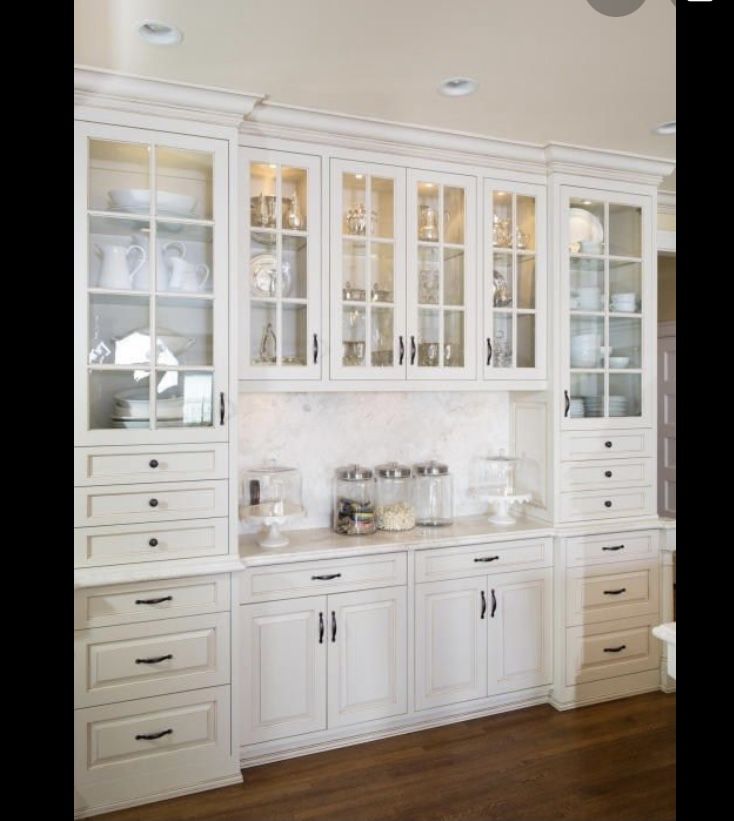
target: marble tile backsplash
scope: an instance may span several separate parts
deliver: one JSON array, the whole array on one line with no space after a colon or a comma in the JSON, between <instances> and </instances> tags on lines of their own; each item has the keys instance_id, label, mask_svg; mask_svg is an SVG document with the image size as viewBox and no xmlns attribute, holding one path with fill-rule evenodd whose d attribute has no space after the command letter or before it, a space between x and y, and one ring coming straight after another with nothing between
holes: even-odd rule
<instances>
[{"instance_id":1,"label":"marble tile backsplash","mask_svg":"<svg viewBox=\"0 0 734 821\"><path fill-rule=\"evenodd\" d=\"M455 515L468 515L486 510L488 504L470 493L471 476L476 475L477 457L509 446L509 393L363 393L331 393L242 394L239 403L239 430L240 472L273 456L280 463L300 468L303 479L303 502L308 515L293 527L304 528L331 526L332 481L336 467L353 462L371 467L392 460L410 464L432 458L446 462L454 477ZM241 533L255 530L253 526L241 522Z\"/></svg>"}]
</instances>

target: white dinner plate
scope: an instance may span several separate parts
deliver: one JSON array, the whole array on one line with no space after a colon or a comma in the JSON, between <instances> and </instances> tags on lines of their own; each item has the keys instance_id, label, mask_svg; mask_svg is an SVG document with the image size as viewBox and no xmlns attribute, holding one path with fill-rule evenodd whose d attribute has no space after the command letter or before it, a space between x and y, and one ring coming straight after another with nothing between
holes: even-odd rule
<instances>
[{"instance_id":1,"label":"white dinner plate","mask_svg":"<svg viewBox=\"0 0 734 821\"><path fill-rule=\"evenodd\" d=\"M599 243L603 242L604 236L604 232L602 224L596 216L585 209L579 208L569 208L569 244L577 250L581 242L590 242Z\"/></svg>"}]
</instances>

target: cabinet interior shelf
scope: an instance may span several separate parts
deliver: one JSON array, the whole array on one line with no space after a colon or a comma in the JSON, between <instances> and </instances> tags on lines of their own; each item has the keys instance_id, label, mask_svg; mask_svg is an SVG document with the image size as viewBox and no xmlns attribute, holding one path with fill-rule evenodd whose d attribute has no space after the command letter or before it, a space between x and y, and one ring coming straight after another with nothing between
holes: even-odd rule
<instances>
[{"instance_id":1,"label":"cabinet interior shelf","mask_svg":"<svg viewBox=\"0 0 734 821\"><path fill-rule=\"evenodd\" d=\"M121 365L117 364L109 364L87 365L88 372L137 372L142 371L149 373L154 369L159 372L167 371L188 372L213 372L215 367L208 365L172 365L160 363L153 365L148 362Z\"/></svg>"},{"instance_id":2,"label":"cabinet interior shelf","mask_svg":"<svg viewBox=\"0 0 734 821\"><path fill-rule=\"evenodd\" d=\"M630 368L614 369L610 368L606 369L602 368L577 368L571 367L570 372L574 374L598 374L603 375L606 371L610 374L641 374L643 369L637 368Z\"/></svg>"},{"instance_id":3,"label":"cabinet interior shelf","mask_svg":"<svg viewBox=\"0 0 734 821\"><path fill-rule=\"evenodd\" d=\"M642 257L635 257L615 255L600 255L577 253L572 253L569 255L571 260L597 260L602 261L607 259L613 262L642 263Z\"/></svg>"},{"instance_id":4,"label":"cabinet interior shelf","mask_svg":"<svg viewBox=\"0 0 734 821\"><path fill-rule=\"evenodd\" d=\"M504 314L510 316L513 314L522 315L534 315L537 309L533 308L517 308L510 306L493 306L494 313L499 314Z\"/></svg>"},{"instance_id":5,"label":"cabinet interior shelf","mask_svg":"<svg viewBox=\"0 0 734 821\"><path fill-rule=\"evenodd\" d=\"M251 226L251 234L256 237L259 234L268 235L274 238L278 235L297 237L307 239L309 233L305 230L289 229L284 228Z\"/></svg>"},{"instance_id":6,"label":"cabinet interior shelf","mask_svg":"<svg viewBox=\"0 0 734 821\"><path fill-rule=\"evenodd\" d=\"M574 317L603 317L607 315L611 318L642 318L642 313L622 312L589 311L574 309L570 311L570 315Z\"/></svg>"},{"instance_id":7,"label":"cabinet interior shelf","mask_svg":"<svg viewBox=\"0 0 734 821\"><path fill-rule=\"evenodd\" d=\"M282 297L283 298L271 297L251 296L251 304L256 305L260 304L263 305L276 305L280 303L287 305L289 304L296 305L308 305L308 298Z\"/></svg>"},{"instance_id":8,"label":"cabinet interior shelf","mask_svg":"<svg viewBox=\"0 0 734 821\"><path fill-rule=\"evenodd\" d=\"M96 210L88 210L89 217L96 217L108 219L121 220L138 223L143 222L155 222L168 224L187 225L205 227L210 227L214 226L214 220L180 217L160 214L110 211Z\"/></svg>"},{"instance_id":9,"label":"cabinet interior shelf","mask_svg":"<svg viewBox=\"0 0 734 821\"><path fill-rule=\"evenodd\" d=\"M194 300L211 301L215 298L212 293L204 293L173 291L162 291L136 290L128 289L122 290L108 289L96 287L91 287L87 289L89 294L94 295L111 296L127 298L133 298L139 301L141 297L147 298L151 296L175 300Z\"/></svg>"}]
</instances>

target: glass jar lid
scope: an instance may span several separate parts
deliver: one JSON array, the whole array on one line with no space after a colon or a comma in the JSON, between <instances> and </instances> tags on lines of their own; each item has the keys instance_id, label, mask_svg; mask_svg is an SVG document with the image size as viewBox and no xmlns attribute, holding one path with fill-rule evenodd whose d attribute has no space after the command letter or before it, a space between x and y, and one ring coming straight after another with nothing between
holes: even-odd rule
<instances>
[{"instance_id":1,"label":"glass jar lid","mask_svg":"<svg viewBox=\"0 0 734 821\"><path fill-rule=\"evenodd\" d=\"M433 460L427 461L427 462L415 464L414 467L415 473L420 476L431 476L448 474L448 465Z\"/></svg>"},{"instance_id":2,"label":"glass jar lid","mask_svg":"<svg viewBox=\"0 0 734 821\"><path fill-rule=\"evenodd\" d=\"M411 467L406 465L401 465L396 462L391 462L376 466L375 469L379 478L407 478L411 476Z\"/></svg>"},{"instance_id":3,"label":"glass jar lid","mask_svg":"<svg viewBox=\"0 0 734 821\"><path fill-rule=\"evenodd\" d=\"M504 449L500 449L497 455L489 456L485 457L486 461L493 463L507 463L520 461L518 457L506 455Z\"/></svg>"},{"instance_id":4,"label":"glass jar lid","mask_svg":"<svg viewBox=\"0 0 734 821\"><path fill-rule=\"evenodd\" d=\"M356 463L342 467L336 469L336 473L338 478L342 480L353 481L359 481L373 478L373 471L369 468L361 466Z\"/></svg>"},{"instance_id":5,"label":"glass jar lid","mask_svg":"<svg viewBox=\"0 0 734 821\"><path fill-rule=\"evenodd\" d=\"M271 458L259 465L253 466L247 469L247 473L258 474L267 474L297 471L297 468L281 465L273 458Z\"/></svg>"}]
</instances>

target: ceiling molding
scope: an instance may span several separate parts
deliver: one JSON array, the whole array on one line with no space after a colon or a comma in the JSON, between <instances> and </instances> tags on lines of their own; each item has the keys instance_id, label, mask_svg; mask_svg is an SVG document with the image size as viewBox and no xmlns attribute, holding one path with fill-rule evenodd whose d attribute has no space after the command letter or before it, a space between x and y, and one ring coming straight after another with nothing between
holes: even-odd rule
<instances>
[{"instance_id":1,"label":"ceiling molding","mask_svg":"<svg viewBox=\"0 0 734 821\"><path fill-rule=\"evenodd\" d=\"M549 173L566 173L622 180L633 180L659 186L660 182L675 170L675 161L662 158L576 146L559 143L550 143L544 148Z\"/></svg>"},{"instance_id":2,"label":"ceiling molding","mask_svg":"<svg viewBox=\"0 0 734 821\"><path fill-rule=\"evenodd\" d=\"M160 116L167 116L236 128L258 103L264 99L264 95L250 94L212 87L154 79L84 66L75 66L74 75L75 106L84 106Z\"/></svg>"},{"instance_id":3,"label":"ceiling molding","mask_svg":"<svg viewBox=\"0 0 734 821\"><path fill-rule=\"evenodd\" d=\"M660 190L658 193L658 213L672 215L676 215L676 191L666 191Z\"/></svg>"}]
</instances>

